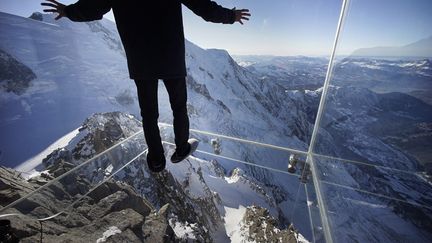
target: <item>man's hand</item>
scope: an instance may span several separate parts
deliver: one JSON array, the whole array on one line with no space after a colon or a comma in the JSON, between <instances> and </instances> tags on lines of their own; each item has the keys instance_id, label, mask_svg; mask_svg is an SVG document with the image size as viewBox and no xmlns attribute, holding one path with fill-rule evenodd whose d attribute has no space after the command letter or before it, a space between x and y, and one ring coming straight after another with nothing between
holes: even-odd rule
<instances>
[{"instance_id":1,"label":"man's hand","mask_svg":"<svg viewBox=\"0 0 432 243\"><path fill-rule=\"evenodd\" d=\"M235 22L238 22L243 25L243 21L241 20L249 20L249 17L252 15L250 14L248 9L244 9L236 10L235 8L233 9L235 12Z\"/></svg>"},{"instance_id":2,"label":"man's hand","mask_svg":"<svg viewBox=\"0 0 432 243\"><path fill-rule=\"evenodd\" d=\"M45 9L42 11L47 12L54 13L58 13L58 16L54 19L57 20L61 18L66 16L64 11L65 5L54 0L44 0L47 1L40 4L43 6L47 6L52 8Z\"/></svg>"}]
</instances>

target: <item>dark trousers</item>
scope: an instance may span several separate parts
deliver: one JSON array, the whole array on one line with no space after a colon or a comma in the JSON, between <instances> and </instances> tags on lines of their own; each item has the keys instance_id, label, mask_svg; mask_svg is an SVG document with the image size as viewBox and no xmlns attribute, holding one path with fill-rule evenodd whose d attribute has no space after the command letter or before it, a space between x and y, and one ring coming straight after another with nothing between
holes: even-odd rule
<instances>
[{"instance_id":1,"label":"dark trousers","mask_svg":"<svg viewBox=\"0 0 432 243\"><path fill-rule=\"evenodd\" d=\"M160 161L165 159L163 147L161 141L160 133L158 125L158 119L159 115L158 108L158 79L150 79L148 80L135 80L138 93L138 97L141 113L144 133L148 148L148 156L154 160ZM180 153L188 149L188 145L187 141L189 137L189 121L187 113L187 108L186 104L187 100L186 81L184 77L180 78L162 80L169 94L169 99L174 118L173 122L176 148L176 150Z\"/></svg>"}]
</instances>

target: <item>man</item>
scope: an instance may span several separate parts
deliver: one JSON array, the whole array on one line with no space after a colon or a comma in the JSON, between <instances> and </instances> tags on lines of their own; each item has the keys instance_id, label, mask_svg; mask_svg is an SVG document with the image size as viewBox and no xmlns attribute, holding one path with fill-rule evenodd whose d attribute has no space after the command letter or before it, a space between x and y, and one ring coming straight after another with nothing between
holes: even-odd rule
<instances>
[{"instance_id":1,"label":"man","mask_svg":"<svg viewBox=\"0 0 432 243\"><path fill-rule=\"evenodd\" d=\"M43 11L58 14L56 20L66 16L73 21L91 21L101 19L103 15L112 9L115 17L117 27L126 53L130 77L136 83L143 124L143 129L148 147L147 160L150 171L159 172L165 168L166 162L158 125L158 107L157 94L158 80L162 79L168 92L174 119L173 123L174 127L176 150L170 159L174 163L178 163L190 155L197 147L198 141L194 139L189 139L189 123L186 104L187 100L186 84L185 45L183 29L181 4L185 5L204 20L217 23L232 24L236 22L243 24L242 20L249 20L249 10L245 9L240 10L223 8L211 0L156 0L152 1L142 0L80 0L74 4L66 6L54 0L47 0L40 5L51 7Z\"/></svg>"}]
</instances>

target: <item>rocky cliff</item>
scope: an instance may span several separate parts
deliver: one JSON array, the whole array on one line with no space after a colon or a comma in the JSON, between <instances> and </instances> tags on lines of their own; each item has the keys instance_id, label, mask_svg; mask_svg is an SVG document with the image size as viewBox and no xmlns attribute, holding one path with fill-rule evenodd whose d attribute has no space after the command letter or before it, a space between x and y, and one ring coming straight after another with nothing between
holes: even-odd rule
<instances>
[{"instance_id":1,"label":"rocky cliff","mask_svg":"<svg viewBox=\"0 0 432 243\"><path fill-rule=\"evenodd\" d=\"M14 234L23 242L37 242L42 237L44 242L141 242L151 238L157 242L178 242L173 230L169 225L167 216L169 211L169 204L157 211L128 185L117 181L111 180L84 197L70 210L58 216L40 223L37 219L45 215L53 215L57 213L56 208L59 203L68 203L69 195L59 182L49 190L43 190L44 196L34 196L29 198L3 213L19 214L19 216L9 216ZM9 203L37 188L48 179L53 171L50 171L26 181L19 173L13 170L0 167L0 190L1 206L5 206ZM77 181L86 181L82 178L76 178Z\"/></svg>"}]
</instances>

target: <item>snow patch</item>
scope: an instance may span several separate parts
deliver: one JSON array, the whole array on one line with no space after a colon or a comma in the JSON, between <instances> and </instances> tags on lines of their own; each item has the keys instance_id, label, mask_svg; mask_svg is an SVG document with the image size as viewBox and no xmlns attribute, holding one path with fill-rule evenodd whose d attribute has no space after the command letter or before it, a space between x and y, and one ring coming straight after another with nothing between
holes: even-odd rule
<instances>
[{"instance_id":1,"label":"snow patch","mask_svg":"<svg viewBox=\"0 0 432 243\"><path fill-rule=\"evenodd\" d=\"M173 222L172 218L171 220L170 218L169 222L177 237L184 240L188 240L188 239L192 240L196 240L196 238L194 234L194 230L193 227L195 227L195 224L190 224L187 222L184 224L183 224L179 222Z\"/></svg>"},{"instance_id":2,"label":"snow patch","mask_svg":"<svg viewBox=\"0 0 432 243\"><path fill-rule=\"evenodd\" d=\"M109 165L105 170L105 176L110 176L114 167L112 166L114 165L110 164Z\"/></svg>"},{"instance_id":3,"label":"snow patch","mask_svg":"<svg viewBox=\"0 0 432 243\"><path fill-rule=\"evenodd\" d=\"M115 226L111 226L109 229L104 232L102 237L98 239L97 239L96 243L104 242L110 237L116 234L118 234L122 232L119 228Z\"/></svg>"},{"instance_id":4,"label":"snow patch","mask_svg":"<svg viewBox=\"0 0 432 243\"><path fill-rule=\"evenodd\" d=\"M27 180L28 180L34 177L37 177L45 173L46 174L50 173L49 172L49 170L39 171L37 171L33 169L33 170L30 171L23 174L21 175Z\"/></svg>"},{"instance_id":5,"label":"snow patch","mask_svg":"<svg viewBox=\"0 0 432 243\"><path fill-rule=\"evenodd\" d=\"M31 172L33 175L35 171L34 169L41 164L43 159L45 158L54 151L60 148L62 148L66 147L73 138L77 136L81 127L80 127L67 134L53 143L46 149L30 159L26 161L14 168L16 170L22 172Z\"/></svg>"},{"instance_id":6,"label":"snow patch","mask_svg":"<svg viewBox=\"0 0 432 243\"><path fill-rule=\"evenodd\" d=\"M229 177L225 177L225 181L226 180L228 184L232 184L238 182L240 178L239 174L237 173L233 173L232 176Z\"/></svg>"},{"instance_id":7,"label":"snow patch","mask_svg":"<svg viewBox=\"0 0 432 243\"><path fill-rule=\"evenodd\" d=\"M311 242L307 240L304 236L300 234L296 234L296 239L298 243L309 243Z\"/></svg>"},{"instance_id":8,"label":"snow patch","mask_svg":"<svg viewBox=\"0 0 432 243\"><path fill-rule=\"evenodd\" d=\"M240 205L239 204L239 208L232 208L224 206L224 208L226 213L224 218L225 222L225 227L227 234L230 238L232 243L233 242L248 242L242 234L241 227L241 222L246 212L246 208L244 206Z\"/></svg>"}]
</instances>

